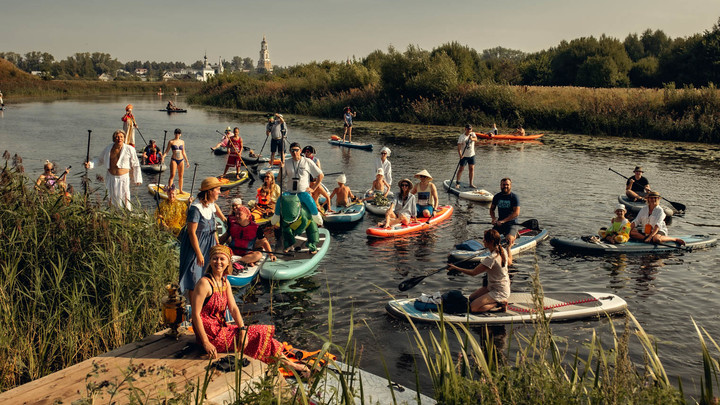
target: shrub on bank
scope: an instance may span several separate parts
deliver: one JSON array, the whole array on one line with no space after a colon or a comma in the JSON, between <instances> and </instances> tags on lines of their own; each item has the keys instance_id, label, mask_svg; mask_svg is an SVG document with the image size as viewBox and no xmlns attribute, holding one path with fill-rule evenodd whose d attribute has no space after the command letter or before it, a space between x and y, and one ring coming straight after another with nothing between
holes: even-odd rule
<instances>
[{"instance_id":1,"label":"shrub on bank","mask_svg":"<svg viewBox=\"0 0 720 405\"><path fill-rule=\"evenodd\" d=\"M159 306L167 283L177 278L178 259L167 233L156 226L154 221L146 212L109 209L78 196L68 199L61 195L36 191L20 169L9 167L7 158L0 174L0 360L0 392L25 383L146 336L158 330L161 322Z\"/></svg>"}]
</instances>

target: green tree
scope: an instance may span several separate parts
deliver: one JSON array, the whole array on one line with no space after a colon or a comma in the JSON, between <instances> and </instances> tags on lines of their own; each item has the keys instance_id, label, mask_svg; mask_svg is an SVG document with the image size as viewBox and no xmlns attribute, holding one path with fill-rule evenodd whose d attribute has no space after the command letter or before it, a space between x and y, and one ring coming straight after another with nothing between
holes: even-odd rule
<instances>
[{"instance_id":1,"label":"green tree","mask_svg":"<svg viewBox=\"0 0 720 405\"><path fill-rule=\"evenodd\" d=\"M439 53L432 57L424 63L424 69L408 80L407 85L409 92L408 96L413 98L424 97L428 98L445 96L451 92L457 85L458 81L458 74L455 62L446 53Z\"/></svg>"},{"instance_id":2,"label":"green tree","mask_svg":"<svg viewBox=\"0 0 720 405\"><path fill-rule=\"evenodd\" d=\"M659 62L657 58L653 56L648 56L635 62L628 73L628 75L630 82L633 86L644 87L656 87L660 85L659 76Z\"/></svg>"},{"instance_id":3,"label":"green tree","mask_svg":"<svg viewBox=\"0 0 720 405\"><path fill-rule=\"evenodd\" d=\"M531 85L549 85L552 81L552 70L551 66L552 56L550 51L542 51L540 52L529 56L520 62L518 69L522 77L522 84Z\"/></svg>"},{"instance_id":4,"label":"green tree","mask_svg":"<svg viewBox=\"0 0 720 405\"><path fill-rule=\"evenodd\" d=\"M654 31L647 29L642 35L640 39L643 45L645 56L659 56L668 49L672 41L663 31L659 30Z\"/></svg>"},{"instance_id":5,"label":"green tree","mask_svg":"<svg viewBox=\"0 0 720 405\"><path fill-rule=\"evenodd\" d=\"M479 82L482 78L480 74L482 62L477 52L467 46L461 45L457 42L453 42L445 44L433 50L430 55L432 57L442 54L444 54L451 58L456 67L457 75L457 79L461 82Z\"/></svg>"},{"instance_id":6,"label":"green tree","mask_svg":"<svg viewBox=\"0 0 720 405\"><path fill-rule=\"evenodd\" d=\"M628 35L623 42L626 52L632 61L635 62L643 58L645 55L644 45L636 33Z\"/></svg>"}]
</instances>

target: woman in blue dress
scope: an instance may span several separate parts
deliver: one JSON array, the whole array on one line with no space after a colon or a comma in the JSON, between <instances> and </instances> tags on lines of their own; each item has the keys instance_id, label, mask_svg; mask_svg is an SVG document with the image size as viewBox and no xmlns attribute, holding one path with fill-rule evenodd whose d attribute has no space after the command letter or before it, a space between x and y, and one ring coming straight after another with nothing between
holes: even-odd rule
<instances>
[{"instance_id":1,"label":"woman in blue dress","mask_svg":"<svg viewBox=\"0 0 720 405\"><path fill-rule=\"evenodd\" d=\"M201 277L209 255L210 249L218 243L217 238L215 221L216 215L224 219L223 214L215 203L220 194L220 181L214 177L208 177L202 181L197 198L188 208L186 231L180 234L180 266L179 270L180 280L180 288L182 292L190 291L190 294Z\"/></svg>"}]
</instances>

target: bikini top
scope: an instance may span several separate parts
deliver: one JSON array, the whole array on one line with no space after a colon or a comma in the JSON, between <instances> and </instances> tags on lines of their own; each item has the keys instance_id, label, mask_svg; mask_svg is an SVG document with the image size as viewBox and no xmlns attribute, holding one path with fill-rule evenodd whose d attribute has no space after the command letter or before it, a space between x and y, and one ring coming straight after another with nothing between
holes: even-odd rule
<instances>
[{"instance_id":1,"label":"bikini top","mask_svg":"<svg viewBox=\"0 0 720 405\"><path fill-rule=\"evenodd\" d=\"M171 145L171 149L174 151L181 150L183 150L183 145Z\"/></svg>"}]
</instances>

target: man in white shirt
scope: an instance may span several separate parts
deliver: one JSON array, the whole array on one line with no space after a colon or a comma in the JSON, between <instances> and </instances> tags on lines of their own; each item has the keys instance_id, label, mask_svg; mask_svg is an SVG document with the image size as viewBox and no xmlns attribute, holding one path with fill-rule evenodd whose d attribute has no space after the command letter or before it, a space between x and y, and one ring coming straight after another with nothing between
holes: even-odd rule
<instances>
[{"instance_id":1,"label":"man in white shirt","mask_svg":"<svg viewBox=\"0 0 720 405\"><path fill-rule=\"evenodd\" d=\"M85 168L92 169L96 165L101 164L105 166L107 170L107 174L105 177L105 182L110 201L114 205L120 208L124 207L132 211L130 188L131 177L136 186L142 184L142 180L139 161L137 157L135 149L131 146L124 143L125 137L125 133L121 130L116 130L113 134L113 144L106 147L102 154L94 159L90 162L85 162Z\"/></svg>"},{"instance_id":2,"label":"man in white shirt","mask_svg":"<svg viewBox=\"0 0 720 405\"><path fill-rule=\"evenodd\" d=\"M298 143L294 142L290 145L291 159L281 163L284 184L283 191L289 194L296 194L302 203L308 210L312 216L313 220L319 226L323 224L322 218L319 214L316 204L312 197L312 193L316 187L320 187L324 175L320 168L311 160L301 155L301 149ZM275 214L271 220L272 225L279 223L280 217L280 204L276 204ZM315 179L310 183L310 175Z\"/></svg>"},{"instance_id":3,"label":"man in white shirt","mask_svg":"<svg viewBox=\"0 0 720 405\"><path fill-rule=\"evenodd\" d=\"M474 184L475 148L474 147L478 139L476 135L472 130L472 126L468 123L465 127L465 132L458 137L457 147L460 160L456 180L458 187L460 184L461 175L466 164L468 166L469 180L469 186L472 188L476 188Z\"/></svg>"}]
</instances>

